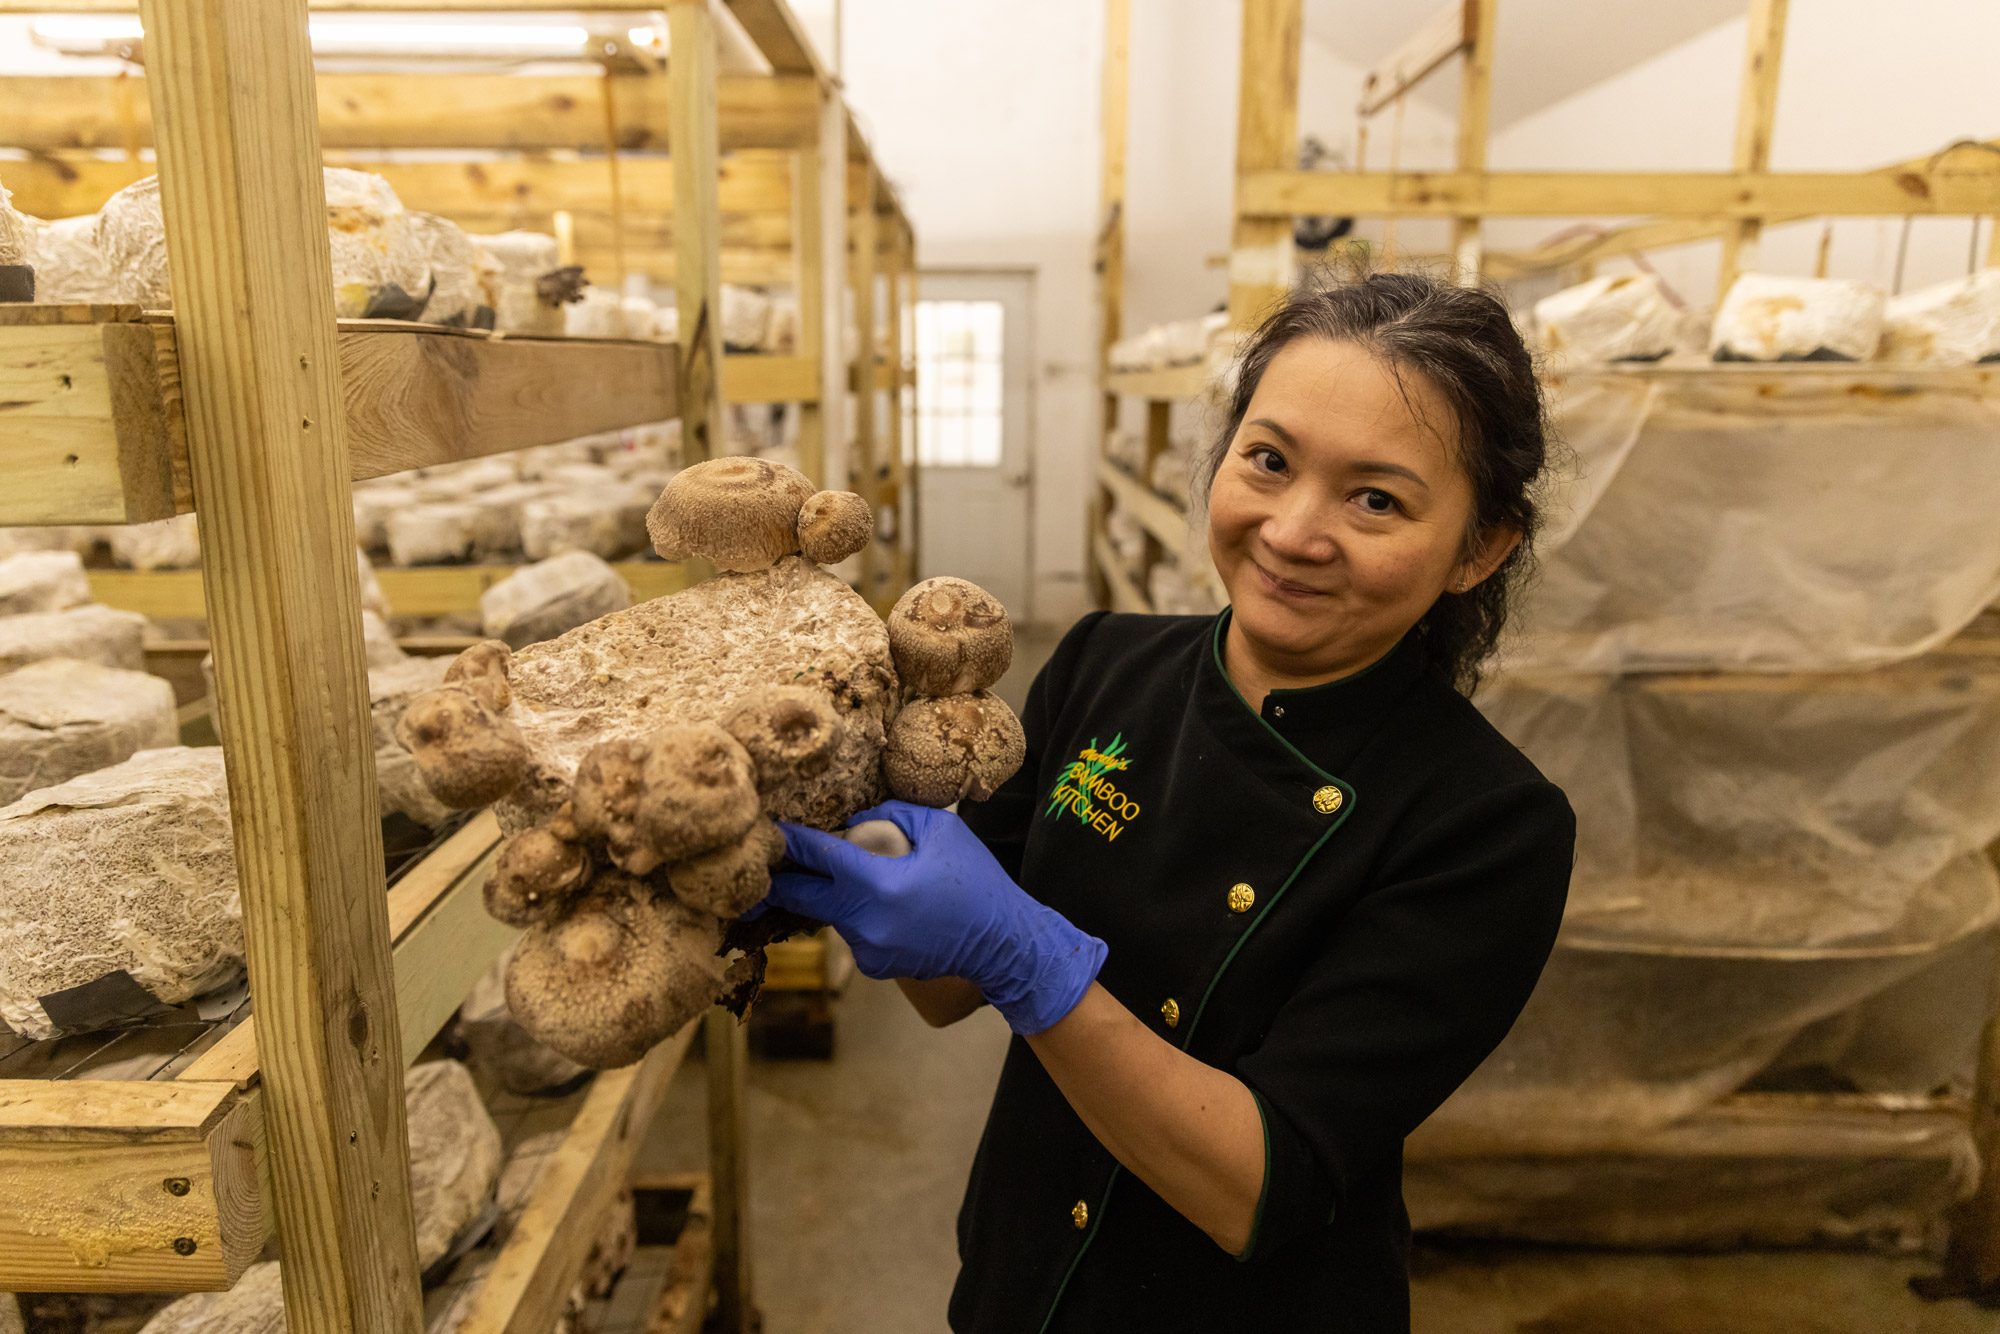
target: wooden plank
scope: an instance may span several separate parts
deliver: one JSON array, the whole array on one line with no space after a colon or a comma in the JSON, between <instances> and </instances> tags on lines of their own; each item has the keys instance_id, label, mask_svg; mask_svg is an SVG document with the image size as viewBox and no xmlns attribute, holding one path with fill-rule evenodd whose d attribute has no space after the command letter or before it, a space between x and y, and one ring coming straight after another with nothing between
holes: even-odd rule
<instances>
[{"instance_id":1,"label":"wooden plank","mask_svg":"<svg viewBox=\"0 0 2000 1334\"><path fill-rule=\"evenodd\" d=\"M1456 135L1456 168L1462 173L1484 172L1487 161L1494 37L1498 0L1461 0L1465 47ZM1459 215L1453 218L1449 250L1454 275L1460 283L1477 284L1482 272L1482 249L1479 218L1475 215Z\"/></svg>"},{"instance_id":2,"label":"wooden plank","mask_svg":"<svg viewBox=\"0 0 2000 1334\"><path fill-rule=\"evenodd\" d=\"M258 1255L268 1231L258 1188L257 1156L262 1133L258 1101L225 1082L0 1081L0 1223L0 1286L9 1291L199 1291L226 1289Z\"/></svg>"},{"instance_id":3,"label":"wooden plank","mask_svg":"<svg viewBox=\"0 0 2000 1334\"><path fill-rule=\"evenodd\" d=\"M669 1178L635 1181L634 1191L686 1189L690 1194L686 1222L673 1247L673 1259L664 1287L649 1314L643 1334L700 1334L708 1309L708 1301L713 1279L713 1218L714 1202L712 1182L705 1174L688 1174Z\"/></svg>"},{"instance_id":4,"label":"wooden plank","mask_svg":"<svg viewBox=\"0 0 2000 1334\"><path fill-rule=\"evenodd\" d=\"M1476 20L1473 12L1482 0L1451 0L1370 70L1364 79L1358 111L1361 116L1372 115L1409 91L1452 57L1469 49L1473 41Z\"/></svg>"},{"instance_id":5,"label":"wooden plank","mask_svg":"<svg viewBox=\"0 0 2000 1334\"><path fill-rule=\"evenodd\" d=\"M410 1334L423 1324L411 1205L401 1056L383 889L381 841L349 496L350 464L334 323L311 55L303 0L142 0L170 262L178 284L177 336L222 710L221 731L250 742L230 747L229 784L249 975L263 1041L261 1098L272 1190L266 1202L283 1252L287 1324L294 1334Z\"/></svg>"},{"instance_id":6,"label":"wooden plank","mask_svg":"<svg viewBox=\"0 0 2000 1334\"><path fill-rule=\"evenodd\" d=\"M791 250L761 250L723 249L719 262L722 281L750 286L785 287L795 278L794 254ZM678 270L671 246L628 245L625 252L626 272L642 274L660 285L673 285ZM615 256L609 248L578 246L577 260L590 274L615 272Z\"/></svg>"},{"instance_id":7,"label":"wooden plank","mask_svg":"<svg viewBox=\"0 0 2000 1334\"><path fill-rule=\"evenodd\" d=\"M724 437L719 381L723 354L720 326L720 280L716 262L717 198L716 39L713 17L704 0L671 0L668 7L670 48L675 52L668 79L668 112L674 140L680 147L672 162L680 223L675 234L675 285L682 352L680 395L683 461L691 465L719 455Z\"/></svg>"},{"instance_id":8,"label":"wooden plank","mask_svg":"<svg viewBox=\"0 0 2000 1334\"><path fill-rule=\"evenodd\" d=\"M336 342L352 479L371 477L661 420L674 413L676 349L669 343L602 340L506 338L392 321L343 321ZM181 335L172 321L124 323L0 326L0 463L12 483L0 501L0 523L122 523L164 518L193 507L187 460L187 414L181 395Z\"/></svg>"},{"instance_id":9,"label":"wooden plank","mask_svg":"<svg viewBox=\"0 0 2000 1334\"><path fill-rule=\"evenodd\" d=\"M476 610L481 592L522 568L521 563L413 567L377 567L376 575L395 614L422 617ZM203 619L207 615L200 570L89 570L93 599L109 606L137 612L156 619ZM637 560L613 564L639 601L668 596L696 583L701 573L690 563ZM421 639L401 641L413 652L421 651Z\"/></svg>"},{"instance_id":10,"label":"wooden plank","mask_svg":"<svg viewBox=\"0 0 2000 1334\"><path fill-rule=\"evenodd\" d=\"M549 75L430 73L423 75L338 72L317 75L320 134L323 149L479 149L603 151L607 134L603 101L605 79L611 81L616 145L622 151L668 151L671 130L664 82L649 74ZM16 75L0 77L0 103L9 109L0 144L37 153L81 149L125 150L135 140L141 146L153 144L153 117L144 98L126 101L144 74L109 75ZM816 81L808 76L723 76L714 84L714 111L722 148L794 148L815 132Z\"/></svg>"},{"instance_id":11,"label":"wooden plank","mask_svg":"<svg viewBox=\"0 0 2000 1334\"><path fill-rule=\"evenodd\" d=\"M1776 105L1788 0L1751 0L1747 23L1747 45L1732 160L1734 171L1759 174L1768 170L1770 145ZM1717 293L1719 302L1743 267L1754 267L1761 220L1755 218L1738 218L1724 234Z\"/></svg>"},{"instance_id":12,"label":"wooden plank","mask_svg":"<svg viewBox=\"0 0 2000 1334\"><path fill-rule=\"evenodd\" d=\"M1120 612L1151 613L1152 609L1147 598L1134 582L1106 536L1099 534L1095 537L1098 566L1105 572L1111 595L1111 609Z\"/></svg>"},{"instance_id":13,"label":"wooden plank","mask_svg":"<svg viewBox=\"0 0 2000 1334\"><path fill-rule=\"evenodd\" d=\"M1187 543L1189 519L1183 509L1131 476L1109 460L1099 460L1098 479L1125 510L1176 560Z\"/></svg>"},{"instance_id":14,"label":"wooden plank","mask_svg":"<svg viewBox=\"0 0 2000 1334\"><path fill-rule=\"evenodd\" d=\"M561 1144L537 1178L517 1222L465 1312L458 1334L544 1334L556 1324L566 1297L597 1236L604 1213L628 1181L632 1165L668 1086L686 1053L697 1025L691 1024L655 1048L639 1064L598 1074Z\"/></svg>"},{"instance_id":15,"label":"wooden plank","mask_svg":"<svg viewBox=\"0 0 2000 1334\"><path fill-rule=\"evenodd\" d=\"M747 1039L745 1022L719 1007L710 1007L703 1020L707 1077L707 1125L711 1176L714 1190L714 1264L716 1307L712 1328L719 1334L754 1334L761 1327L754 1305L753 1267L749 1228L750 1197L747 1156Z\"/></svg>"},{"instance_id":16,"label":"wooden plank","mask_svg":"<svg viewBox=\"0 0 2000 1334\"><path fill-rule=\"evenodd\" d=\"M1299 213L1341 213L1339 209L1290 209L1275 215L1258 209L1253 184L1261 173L1290 167L1296 159L1303 0L1243 0L1239 73L1235 200L1230 265L1229 315L1233 327L1250 328L1284 297L1292 280L1292 217Z\"/></svg>"},{"instance_id":17,"label":"wooden plank","mask_svg":"<svg viewBox=\"0 0 2000 1334\"><path fill-rule=\"evenodd\" d=\"M1496 278L1513 278L1554 268L1722 238L1731 224L1726 220L1694 218L1666 218L1616 226L1601 233L1580 235L1525 251L1491 255L1488 269ZM1986 166L1991 161L1990 150L2000 147L2000 140L1971 140L1940 153L1875 168L1867 174L1891 176L1943 167L1945 163ZM1810 214L1765 215L1763 225L1769 226L1806 220ZM2000 255L1995 255L1988 263L2000 264Z\"/></svg>"},{"instance_id":18,"label":"wooden plank","mask_svg":"<svg viewBox=\"0 0 2000 1334\"><path fill-rule=\"evenodd\" d=\"M1120 402L1109 385L1111 348L1121 338L1126 232L1127 159L1129 131L1130 0L1104 0L1104 53L1100 93L1101 160L1099 224L1096 253L1096 293L1100 319L1097 373L1100 387L1099 430L1092 452L1098 456L1119 422ZM1094 603L1108 602L1110 595L1106 573L1096 568L1096 537L1102 530L1102 507L1093 500L1086 510L1086 581Z\"/></svg>"},{"instance_id":19,"label":"wooden plank","mask_svg":"<svg viewBox=\"0 0 2000 1334\"><path fill-rule=\"evenodd\" d=\"M1648 215L1750 218L1779 214L1840 216L1967 215L2000 212L2000 172L1924 170L1890 173L1836 173L1632 172L1364 173L1288 169L1253 172L1239 180L1240 207L1247 217L1275 220L1302 214L1341 214L1446 217L1461 214L1492 216L1619 216Z\"/></svg>"},{"instance_id":20,"label":"wooden plank","mask_svg":"<svg viewBox=\"0 0 2000 1334\"><path fill-rule=\"evenodd\" d=\"M496 818L488 811L480 813L397 881L387 898L405 1066L413 1063L483 973L519 932L485 917L482 892L502 840ZM248 1086L258 1075L255 1016L240 1023L177 1076L179 1081L219 1081Z\"/></svg>"},{"instance_id":21,"label":"wooden plank","mask_svg":"<svg viewBox=\"0 0 2000 1334\"><path fill-rule=\"evenodd\" d=\"M1174 402L1204 398L1219 386L1206 365L1198 364L1147 371L1117 371L1109 373L1106 380L1107 391L1113 395L1126 395L1152 400Z\"/></svg>"},{"instance_id":22,"label":"wooden plank","mask_svg":"<svg viewBox=\"0 0 2000 1334\"><path fill-rule=\"evenodd\" d=\"M888 480L877 434L877 394L864 378L876 359L878 240L879 217L872 208L864 207L853 214L849 263L855 328L858 340L858 360L850 370L850 384L853 389L853 454L849 465L855 488L878 516L885 502L884 483ZM879 540L868 545L861 554L863 596L885 615L893 600L885 601L887 553Z\"/></svg>"},{"instance_id":23,"label":"wooden plank","mask_svg":"<svg viewBox=\"0 0 2000 1334\"><path fill-rule=\"evenodd\" d=\"M823 80L826 75L804 30L783 0L727 0L728 9L775 72L782 74L800 74Z\"/></svg>"},{"instance_id":24,"label":"wooden plank","mask_svg":"<svg viewBox=\"0 0 2000 1334\"><path fill-rule=\"evenodd\" d=\"M821 393L826 342L825 322L828 260L825 197L826 162L817 142L797 152L794 159L795 294L798 305L797 355L809 364L813 385L810 401L801 403L796 431L800 470L819 487L827 486L826 417L818 401Z\"/></svg>"},{"instance_id":25,"label":"wooden plank","mask_svg":"<svg viewBox=\"0 0 2000 1334\"><path fill-rule=\"evenodd\" d=\"M725 403L757 403L812 402L818 400L820 377L818 361L808 356L753 353L729 353L723 358L722 395Z\"/></svg>"}]
</instances>

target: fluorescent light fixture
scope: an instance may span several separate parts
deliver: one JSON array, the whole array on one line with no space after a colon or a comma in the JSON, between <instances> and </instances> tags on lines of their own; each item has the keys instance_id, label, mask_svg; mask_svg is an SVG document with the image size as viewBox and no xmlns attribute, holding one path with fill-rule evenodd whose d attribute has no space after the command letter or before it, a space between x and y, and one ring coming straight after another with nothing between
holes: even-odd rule
<instances>
[{"instance_id":1,"label":"fluorescent light fixture","mask_svg":"<svg viewBox=\"0 0 2000 1334\"><path fill-rule=\"evenodd\" d=\"M402 56L407 55L472 55L498 57L552 58L577 57L594 42L589 30L578 24L407 21L403 22L329 16L310 19L310 33L315 52L328 55ZM41 44L69 54L96 54L143 37L142 27L135 16L76 16L37 18L30 27L34 38Z\"/></svg>"}]
</instances>

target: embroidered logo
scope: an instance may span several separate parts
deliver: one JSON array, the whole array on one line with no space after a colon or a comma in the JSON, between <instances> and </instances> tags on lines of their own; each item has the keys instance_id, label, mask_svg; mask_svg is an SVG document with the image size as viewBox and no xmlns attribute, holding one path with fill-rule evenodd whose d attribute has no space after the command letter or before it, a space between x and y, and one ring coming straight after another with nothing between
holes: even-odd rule
<instances>
[{"instance_id":1,"label":"embroidered logo","mask_svg":"<svg viewBox=\"0 0 2000 1334\"><path fill-rule=\"evenodd\" d=\"M1101 748L1096 736L1062 772L1050 796L1045 819L1067 812L1111 843L1140 815L1141 805L1118 787L1112 776L1130 769L1131 761L1121 732Z\"/></svg>"}]
</instances>

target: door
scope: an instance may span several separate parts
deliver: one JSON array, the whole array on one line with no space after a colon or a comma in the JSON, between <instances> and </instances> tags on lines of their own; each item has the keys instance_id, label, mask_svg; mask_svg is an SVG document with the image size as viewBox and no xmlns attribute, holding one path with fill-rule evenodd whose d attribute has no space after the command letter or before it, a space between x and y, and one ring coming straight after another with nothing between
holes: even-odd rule
<instances>
[{"instance_id":1,"label":"door","mask_svg":"<svg viewBox=\"0 0 2000 1334\"><path fill-rule=\"evenodd\" d=\"M919 465L920 577L949 573L973 581L1000 599L1017 625L1031 622L1030 476L1033 347L1031 318L1032 274L1022 271L926 271L920 273L913 336L917 377L910 414Z\"/></svg>"}]
</instances>

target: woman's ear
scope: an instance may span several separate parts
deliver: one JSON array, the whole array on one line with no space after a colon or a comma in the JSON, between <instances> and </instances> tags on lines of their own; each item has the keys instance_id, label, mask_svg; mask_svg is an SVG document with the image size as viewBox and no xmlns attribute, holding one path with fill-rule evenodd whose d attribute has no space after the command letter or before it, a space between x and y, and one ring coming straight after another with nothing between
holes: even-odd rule
<instances>
[{"instance_id":1,"label":"woman's ear","mask_svg":"<svg viewBox=\"0 0 2000 1334\"><path fill-rule=\"evenodd\" d=\"M1493 574L1517 548L1522 538L1521 530L1511 525L1501 525L1490 530L1484 535L1477 549L1466 557L1456 569L1454 582L1449 586L1449 591L1460 594L1467 593Z\"/></svg>"}]
</instances>

